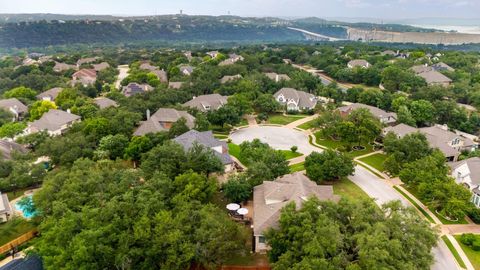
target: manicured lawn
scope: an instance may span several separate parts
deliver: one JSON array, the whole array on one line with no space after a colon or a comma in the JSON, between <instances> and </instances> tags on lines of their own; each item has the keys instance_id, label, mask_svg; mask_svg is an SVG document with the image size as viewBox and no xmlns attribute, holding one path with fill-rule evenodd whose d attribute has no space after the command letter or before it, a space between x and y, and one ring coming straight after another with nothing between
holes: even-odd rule
<instances>
[{"instance_id":1,"label":"manicured lawn","mask_svg":"<svg viewBox=\"0 0 480 270\"><path fill-rule=\"evenodd\" d=\"M302 124L297 127L305 130L307 130L315 127L314 124L316 120L315 118L314 120L312 120L303 124Z\"/></svg>"},{"instance_id":2,"label":"manicured lawn","mask_svg":"<svg viewBox=\"0 0 480 270\"><path fill-rule=\"evenodd\" d=\"M247 126L248 124L248 123L247 119L242 118L239 124L235 125L237 127L243 126Z\"/></svg>"},{"instance_id":3,"label":"manicured lawn","mask_svg":"<svg viewBox=\"0 0 480 270\"><path fill-rule=\"evenodd\" d=\"M411 198L411 197L406 194L400 189L398 187L394 186L394 189L398 191L402 196L408 200L429 220L429 222L434 223L434 221L432 217L422 208L412 199Z\"/></svg>"},{"instance_id":4,"label":"manicured lawn","mask_svg":"<svg viewBox=\"0 0 480 270\"><path fill-rule=\"evenodd\" d=\"M228 143L229 153L230 155L236 157L244 166L246 161L247 160L242 159L240 153L240 146L233 143Z\"/></svg>"},{"instance_id":5,"label":"manicured lawn","mask_svg":"<svg viewBox=\"0 0 480 270\"><path fill-rule=\"evenodd\" d=\"M461 267L466 268L466 266L462 259L461 258L458 252L453 246L453 245L446 235L445 235L441 237L442 239L445 243L454 256L456 260ZM456 236L453 237L457 238L457 243L458 241L460 245L462 245L459 240ZM466 253L465 249L463 246L462 249L464 249L465 254ZM478 269L475 265L475 269ZM476 252L479 254L480 256L480 253ZM467 255L469 258L471 260L469 256ZM473 265L473 262L472 263Z\"/></svg>"},{"instance_id":6,"label":"manicured lawn","mask_svg":"<svg viewBox=\"0 0 480 270\"><path fill-rule=\"evenodd\" d=\"M35 227L31 222L30 222L22 218L16 218L2 224L0 224L0 246L5 244L26 233L36 228Z\"/></svg>"},{"instance_id":7,"label":"manicured lawn","mask_svg":"<svg viewBox=\"0 0 480 270\"><path fill-rule=\"evenodd\" d=\"M268 124L286 125L290 123L301 119L307 117L307 115L286 115L286 116L282 114L271 114L273 115L269 115L269 117L266 122Z\"/></svg>"},{"instance_id":8,"label":"manicured lawn","mask_svg":"<svg viewBox=\"0 0 480 270\"><path fill-rule=\"evenodd\" d=\"M325 147L332 149L344 148L348 145L345 142L333 140L329 138L323 138L320 132L315 133L315 134L316 139L316 143ZM364 149L362 150L353 150L349 152L344 152L348 157L354 158L360 156L365 155L374 151L373 146L369 144L363 144Z\"/></svg>"},{"instance_id":9,"label":"manicured lawn","mask_svg":"<svg viewBox=\"0 0 480 270\"><path fill-rule=\"evenodd\" d=\"M223 139L227 139L229 136L228 135L220 134L214 134L214 137L221 140Z\"/></svg>"},{"instance_id":10,"label":"manicured lawn","mask_svg":"<svg viewBox=\"0 0 480 270\"><path fill-rule=\"evenodd\" d=\"M384 162L387 157L385 154L382 154L378 153L364 158L358 159L361 161L380 171L381 172L383 172L385 169L383 165Z\"/></svg>"},{"instance_id":11,"label":"manicured lawn","mask_svg":"<svg viewBox=\"0 0 480 270\"><path fill-rule=\"evenodd\" d=\"M326 183L324 184L333 185L334 193L334 194L339 195L344 198L346 198L352 201L355 201L369 199L371 198L359 187L354 183L348 179L347 178L343 178L343 179Z\"/></svg>"},{"instance_id":12,"label":"manicured lawn","mask_svg":"<svg viewBox=\"0 0 480 270\"><path fill-rule=\"evenodd\" d=\"M290 150L278 150L284 155L287 160L301 156L302 156L302 154L297 152L293 152Z\"/></svg>"},{"instance_id":13,"label":"manicured lawn","mask_svg":"<svg viewBox=\"0 0 480 270\"><path fill-rule=\"evenodd\" d=\"M480 269L480 251L476 251L467 246L460 242L460 239L461 235L454 235L455 238L467 256L470 262L471 262L475 269Z\"/></svg>"},{"instance_id":14,"label":"manicured lawn","mask_svg":"<svg viewBox=\"0 0 480 270\"><path fill-rule=\"evenodd\" d=\"M301 162L301 163L294 164L289 166L290 170L292 173L295 172L301 171L305 170L304 163L305 162Z\"/></svg>"}]
</instances>

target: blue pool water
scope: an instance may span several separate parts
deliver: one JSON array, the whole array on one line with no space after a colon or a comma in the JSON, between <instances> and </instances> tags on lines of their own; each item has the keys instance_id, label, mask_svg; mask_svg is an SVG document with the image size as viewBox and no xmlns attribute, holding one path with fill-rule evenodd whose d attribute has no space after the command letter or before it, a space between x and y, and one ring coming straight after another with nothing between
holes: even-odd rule
<instances>
[{"instance_id":1,"label":"blue pool water","mask_svg":"<svg viewBox=\"0 0 480 270\"><path fill-rule=\"evenodd\" d=\"M15 205L15 209L21 211L22 211L24 217L27 218L31 218L35 216L36 216L36 211L30 211L23 206L21 205L17 202ZM32 195L27 196L27 197L31 202L32 200Z\"/></svg>"}]
</instances>

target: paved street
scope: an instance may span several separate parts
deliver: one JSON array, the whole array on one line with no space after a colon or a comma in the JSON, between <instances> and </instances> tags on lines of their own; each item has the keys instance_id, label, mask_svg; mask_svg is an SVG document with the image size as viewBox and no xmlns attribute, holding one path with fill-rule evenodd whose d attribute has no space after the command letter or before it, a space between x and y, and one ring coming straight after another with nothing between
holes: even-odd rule
<instances>
[{"instance_id":1,"label":"paved street","mask_svg":"<svg viewBox=\"0 0 480 270\"><path fill-rule=\"evenodd\" d=\"M370 197L375 198L379 205L392 200L400 200L404 205L411 206L409 202L405 199L397 192L385 181L380 179L361 166L356 166L355 175L350 177L350 179L366 192ZM432 250L436 261L431 270L451 270L458 269L453 256L443 241L439 241L437 247Z\"/></svg>"}]
</instances>

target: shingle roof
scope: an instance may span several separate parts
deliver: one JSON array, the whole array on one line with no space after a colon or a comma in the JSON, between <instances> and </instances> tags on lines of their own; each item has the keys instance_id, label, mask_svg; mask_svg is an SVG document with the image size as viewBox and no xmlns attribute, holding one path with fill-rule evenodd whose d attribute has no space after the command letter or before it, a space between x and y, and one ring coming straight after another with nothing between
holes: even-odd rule
<instances>
[{"instance_id":1,"label":"shingle roof","mask_svg":"<svg viewBox=\"0 0 480 270\"><path fill-rule=\"evenodd\" d=\"M159 68L155 66L152 66L150 63L146 62L144 64L143 62L140 66L140 69L147 70L151 71L156 70Z\"/></svg>"},{"instance_id":2,"label":"shingle roof","mask_svg":"<svg viewBox=\"0 0 480 270\"><path fill-rule=\"evenodd\" d=\"M186 111L179 111L174 109L166 108L161 108L150 117L150 119L141 122L140 126L138 127L134 133L135 136L142 136L149 133L154 133L162 131L166 131L170 128L163 123L173 123L177 121L182 117L186 119L186 125L190 128L194 127L195 118Z\"/></svg>"},{"instance_id":3,"label":"shingle roof","mask_svg":"<svg viewBox=\"0 0 480 270\"><path fill-rule=\"evenodd\" d=\"M243 77L239 74L231 76L226 76L222 77L220 81L221 81L221 84L224 84L228 82L236 80L241 78Z\"/></svg>"},{"instance_id":4,"label":"shingle roof","mask_svg":"<svg viewBox=\"0 0 480 270\"><path fill-rule=\"evenodd\" d=\"M480 158L478 157L473 157L468 159L456 162L450 163L449 166L453 169L455 169L465 164L467 165L470 172L470 179L472 180L472 184L479 185L480 185Z\"/></svg>"},{"instance_id":5,"label":"shingle roof","mask_svg":"<svg viewBox=\"0 0 480 270\"><path fill-rule=\"evenodd\" d=\"M16 98L8 98L10 99L6 99L0 100L0 108L1 108L7 111L10 111L11 108L15 110L18 113L24 113L28 111L28 107L26 106Z\"/></svg>"},{"instance_id":6,"label":"shingle roof","mask_svg":"<svg viewBox=\"0 0 480 270\"><path fill-rule=\"evenodd\" d=\"M288 100L294 100L298 105L298 107L303 108L314 108L316 105L317 101L314 95L303 91L299 91L295 89L291 88L282 88L274 94L275 99L276 99L281 95L282 95Z\"/></svg>"},{"instance_id":7,"label":"shingle roof","mask_svg":"<svg viewBox=\"0 0 480 270\"><path fill-rule=\"evenodd\" d=\"M13 152L25 153L28 151L24 146L17 143L5 140L0 140L0 152L4 160L10 160Z\"/></svg>"},{"instance_id":8,"label":"shingle roof","mask_svg":"<svg viewBox=\"0 0 480 270\"><path fill-rule=\"evenodd\" d=\"M454 71L456 70L443 62L438 62L440 63L437 63L433 65L432 64L433 69L438 70L445 70L450 71Z\"/></svg>"},{"instance_id":9,"label":"shingle roof","mask_svg":"<svg viewBox=\"0 0 480 270\"><path fill-rule=\"evenodd\" d=\"M99 58L95 57L91 57L89 58L84 58L80 59L77 61L77 65L79 66L83 64L86 64L94 62Z\"/></svg>"},{"instance_id":10,"label":"shingle roof","mask_svg":"<svg viewBox=\"0 0 480 270\"><path fill-rule=\"evenodd\" d=\"M70 65L65 63L55 62L55 67L54 65L53 70L59 72L71 69L75 69L78 67L74 65Z\"/></svg>"},{"instance_id":11,"label":"shingle roof","mask_svg":"<svg viewBox=\"0 0 480 270\"><path fill-rule=\"evenodd\" d=\"M218 94L211 94L207 95L203 95L196 97L182 105L189 107L196 108L201 111L208 111L207 107L210 107L210 110L216 110L227 103L227 98L226 96L222 96Z\"/></svg>"},{"instance_id":12,"label":"shingle roof","mask_svg":"<svg viewBox=\"0 0 480 270\"><path fill-rule=\"evenodd\" d=\"M101 71L110 67L110 65L106 62L101 62L103 63L95 64L93 66L94 70L97 71Z\"/></svg>"},{"instance_id":13,"label":"shingle roof","mask_svg":"<svg viewBox=\"0 0 480 270\"><path fill-rule=\"evenodd\" d=\"M424 78L427 83L427 84L446 83L451 83L452 81L451 79L441 73L434 70L430 70L432 71L428 71L417 74L419 76L423 78Z\"/></svg>"},{"instance_id":14,"label":"shingle roof","mask_svg":"<svg viewBox=\"0 0 480 270\"><path fill-rule=\"evenodd\" d=\"M82 78L87 77L92 78L96 78L96 71L93 69L82 69L76 72L71 76L74 78Z\"/></svg>"},{"instance_id":15,"label":"shingle roof","mask_svg":"<svg viewBox=\"0 0 480 270\"><path fill-rule=\"evenodd\" d=\"M188 71L186 72L191 73L193 72L193 67L189 66L180 66L180 68L179 68L182 73L184 73L184 71Z\"/></svg>"},{"instance_id":16,"label":"shingle roof","mask_svg":"<svg viewBox=\"0 0 480 270\"><path fill-rule=\"evenodd\" d=\"M159 80L163 83L169 82L168 81L168 79L167 72L163 70L153 70L149 73L152 73L156 75Z\"/></svg>"},{"instance_id":17,"label":"shingle roof","mask_svg":"<svg viewBox=\"0 0 480 270\"><path fill-rule=\"evenodd\" d=\"M306 177L303 173L298 172L289 175L285 175L273 181L264 181L263 184L254 187L254 206L253 217L254 235L262 235L267 228L274 228L278 225L281 209L290 202L295 202L297 209L301 207L304 201L313 196L321 200L327 200L338 201L339 197L333 194L333 186L320 186Z\"/></svg>"},{"instance_id":18,"label":"shingle roof","mask_svg":"<svg viewBox=\"0 0 480 270\"><path fill-rule=\"evenodd\" d=\"M110 107L117 107L118 105L115 101L105 97L98 97L93 100L93 102L101 109L102 109Z\"/></svg>"},{"instance_id":19,"label":"shingle roof","mask_svg":"<svg viewBox=\"0 0 480 270\"><path fill-rule=\"evenodd\" d=\"M176 142L184 147L184 149L188 150L193 147L195 143L202 145L207 148L211 148L220 146L224 149L228 150L228 146L226 142L216 139L213 135L212 131L208 131L200 132L193 129L173 139ZM214 151L215 154L219 157L223 164L229 164L233 163L233 161L228 153L221 153Z\"/></svg>"},{"instance_id":20,"label":"shingle roof","mask_svg":"<svg viewBox=\"0 0 480 270\"><path fill-rule=\"evenodd\" d=\"M347 65L351 67L362 67L366 68L370 66L370 63L367 61L363 59L357 59L349 61Z\"/></svg>"},{"instance_id":21,"label":"shingle roof","mask_svg":"<svg viewBox=\"0 0 480 270\"><path fill-rule=\"evenodd\" d=\"M424 65L417 65L412 67L411 66L411 70L412 70L417 74L419 74L425 72L432 71L433 69L434 68Z\"/></svg>"},{"instance_id":22,"label":"shingle roof","mask_svg":"<svg viewBox=\"0 0 480 270\"><path fill-rule=\"evenodd\" d=\"M125 86L123 87L122 92L126 97L129 97L136 94L140 94L146 92L154 90L152 89L154 88L147 84L140 84L133 82L132 82Z\"/></svg>"},{"instance_id":23,"label":"shingle roof","mask_svg":"<svg viewBox=\"0 0 480 270\"><path fill-rule=\"evenodd\" d=\"M41 132L42 130L55 131L61 129L62 126L68 124L72 122L80 119L81 117L77 115L63 111L54 109L51 109L42 116L41 118L30 123L29 126L33 127Z\"/></svg>"},{"instance_id":24,"label":"shingle roof","mask_svg":"<svg viewBox=\"0 0 480 270\"><path fill-rule=\"evenodd\" d=\"M36 96L37 99L49 98L53 100L55 100L58 95L63 91L63 88L59 87L54 87L56 88L52 88L46 91L41 93Z\"/></svg>"},{"instance_id":25,"label":"shingle roof","mask_svg":"<svg viewBox=\"0 0 480 270\"><path fill-rule=\"evenodd\" d=\"M398 136L400 137L404 137L406 135L417 132L418 130L417 128L401 123L395 126L389 126L384 128L384 133L386 134L390 132L392 132Z\"/></svg>"},{"instance_id":26,"label":"shingle roof","mask_svg":"<svg viewBox=\"0 0 480 270\"><path fill-rule=\"evenodd\" d=\"M291 78L287 75L285 74L279 74L271 72L272 73L265 73L266 76L270 79L276 81L283 81L281 80L289 81L290 79Z\"/></svg>"},{"instance_id":27,"label":"shingle roof","mask_svg":"<svg viewBox=\"0 0 480 270\"><path fill-rule=\"evenodd\" d=\"M357 109L364 108L362 109L367 109L376 117L380 119L380 118L391 117L397 119L397 117L396 113L391 112L387 112L379 108L372 106L360 103L353 103L350 105L344 106L337 109L341 112L348 112Z\"/></svg>"},{"instance_id":28,"label":"shingle roof","mask_svg":"<svg viewBox=\"0 0 480 270\"><path fill-rule=\"evenodd\" d=\"M169 82L169 83L168 87L171 88L176 89L180 89L184 83L185 82Z\"/></svg>"}]
</instances>

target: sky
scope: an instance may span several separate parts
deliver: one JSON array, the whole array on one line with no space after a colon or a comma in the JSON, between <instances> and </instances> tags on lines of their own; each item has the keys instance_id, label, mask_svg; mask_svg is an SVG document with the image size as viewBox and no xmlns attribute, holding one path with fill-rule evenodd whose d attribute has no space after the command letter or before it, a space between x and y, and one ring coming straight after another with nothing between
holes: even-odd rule
<instances>
[{"instance_id":1,"label":"sky","mask_svg":"<svg viewBox=\"0 0 480 270\"><path fill-rule=\"evenodd\" d=\"M267 16L290 17L302 17L313 16L325 18L342 17L354 17L390 19L420 18L431 17L480 18L480 0L137 0L133 1L117 0L0 0L0 13L48 13L71 14L101 14L124 15L155 15L179 13L181 9L185 14L198 15L223 15L227 14L243 16Z\"/></svg>"}]
</instances>

